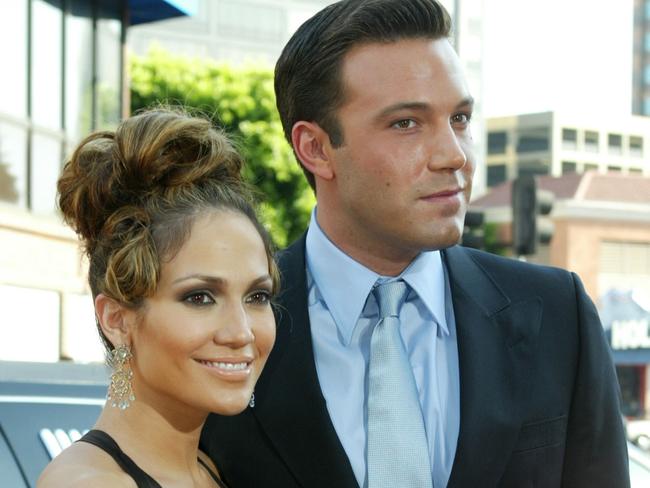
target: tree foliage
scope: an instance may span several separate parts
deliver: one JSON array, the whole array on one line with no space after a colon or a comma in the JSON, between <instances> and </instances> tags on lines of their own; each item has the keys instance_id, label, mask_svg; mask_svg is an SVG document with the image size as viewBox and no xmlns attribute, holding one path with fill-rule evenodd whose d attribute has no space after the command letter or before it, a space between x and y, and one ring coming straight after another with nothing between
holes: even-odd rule
<instances>
[{"instance_id":1,"label":"tree foliage","mask_svg":"<svg viewBox=\"0 0 650 488\"><path fill-rule=\"evenodd\" d=\"M260 190L262 218L267 226L276 245L284 247L302 233L308 224L310 211L315 201L313 194L284 136L275 105L272 70L267 67L252 66L236 67L206 59L193 59L172 55L160 48L154 48L144 57L132 56L130 62L131 90L131 111L162 104L182 105L191 111L196 110L210 117L231 136L246 159L244 177Z\"/></svg>"}]
</instances>

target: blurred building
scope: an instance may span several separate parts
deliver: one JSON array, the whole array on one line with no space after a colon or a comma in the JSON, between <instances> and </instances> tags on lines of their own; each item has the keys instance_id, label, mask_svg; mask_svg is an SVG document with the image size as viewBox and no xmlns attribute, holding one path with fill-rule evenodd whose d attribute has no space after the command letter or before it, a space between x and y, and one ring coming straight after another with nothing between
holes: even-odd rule
<instances>
[{"instance_id":1,"label":"blurred building","mask_svg":"<svg viewBox=\"0 0 650 488\"><path fill-rule=\"evenodd\" d=\"M634 0L633 68L632 105L632 111L636 114L650 116L650 0Z\"/></svg>"},{"instance_id":2,"label":"blurred building","mask_svg":"<svg viewBox=\"0 0 650 488\"><path fill-rule=\"evenodd\" d=\"M593 114L567 114L559 112L545 112L487 119L487 186L492 187L523 174L558 176L594 170L601 173L612 172L650 176L650 118L638 116L599 117Z\"/></svg>"},{"instance_id":3,"label":"blurred building","mask_svg":"<svg viewBox=\"0 0 650 488\"><path fill-rule=\"evenodd\" d=\"M93 129L114 127L124 113L124 47L126 30L129 25L148 22L189 13L192 5L186 0L14 0L0 3L0 62L4 68L0 82L0 210L0 360L56 361L63 357L84 360L103 358L94 326L94 313L86 282L86 271L75 234L63 225L55 207L56 183L64 157L80 139Z\"/></svg>"},{"instance_id":4,"label":"blurred building","mask_svg":"<svg viewBox=\"0 0 650 488\"><path fill-rule=\"evenodd\" d=\"M196 16L172 19L152 24L136 26L128 31L128 46L136 54L145 55L152 45L157 45L172 53L189 57L210 58L238 64L249 62L273 66L281 51L290 37L301 24L315 13L332 2L328 0L197 0Z\"/></svg>"},{"instance_id":5,"label":"blurred building","mask_svg":"<svg viewBox=\"0 0 650 488\"><path fill-rule=\"evenodd\" d=\"M559 177L541 176L537 178L538 187L552 192L555 196L551 217L555 228L550 245L540 246L536 255L528 257L530 261L556 266L578 273L588 293L597 304L606 333L611 345L623 394L623 405L625 413L632 416L650 415L650 176L618 172L601 173L595 170L583 173L571 173ZM473 202L473 208L485 210L485 220L496 226L498 238L507 246L511 241L511 180L493 187L487 194Z\"/></svg>"}]
</instances>

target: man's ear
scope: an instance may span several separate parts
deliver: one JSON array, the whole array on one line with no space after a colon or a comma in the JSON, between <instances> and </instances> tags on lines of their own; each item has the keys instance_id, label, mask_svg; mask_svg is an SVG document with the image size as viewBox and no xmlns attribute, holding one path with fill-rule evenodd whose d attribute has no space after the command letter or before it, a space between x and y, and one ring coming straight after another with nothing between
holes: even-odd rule
<instances>
[{"instance_id":1,"label":"man's ear","mask_svg":"<svg viewBox=\"0 0 650 488\"><path fill-rule=\"evenodd\" d=\"M292 144L295 152L301 163L314 177L318 177L326 180L330 180L334 178L335 173L330 156L331 152L331 146L328 134L316 123L304 121L297 121L292 128Z\"/></svg>"},{"instance_id":2,"label":"man's ear","mask_svg":"<svg viewBox=\"0 0 650 488\"><path fill-rule=\"evenodd\" d=\"M133 312L115 300L103 294L98 294L95 299L95 310L102 332L111 342L115 346L122 344L130 344L130 320Z\"/></svg>"}]
</instances>

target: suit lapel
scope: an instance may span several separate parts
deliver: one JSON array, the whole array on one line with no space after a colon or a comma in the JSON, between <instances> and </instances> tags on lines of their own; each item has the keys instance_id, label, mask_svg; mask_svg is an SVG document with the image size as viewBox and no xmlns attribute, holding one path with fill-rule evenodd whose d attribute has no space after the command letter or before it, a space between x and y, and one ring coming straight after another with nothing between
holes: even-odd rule
<instances>
[{"instance_id":1,"label":"suit lapel","mask_svg":"<svg viewBox=\"0 0 650 488\"><path fill-rule=\"evenodd\" d=\"M497 485L512 452L521 425L522 407L528 397L532 360L541 318L541 301L538 297L512 304L487 273L476 263L466 249L454 247L443 252L449 275L458 337L460 384L460 430L456 454L448 487L482 486L489 487Z\"/></svg>"},{"instance_id":2,"label":"suit lapel","mask_svg":"<svg viewBox=\"0 0 650 488\"><path fill-rule=\"evenodd\" d=\"M357 483L347 457L331 422L318 381L314 358L309 322L305 265L305 236L284 251L278 259L282 276L282 289L277 308L277 333L276 344L261 377L256 386L256 406L252 410L273 445L301 486L308 487L330 487L357 488Z\"/></svg>"}]
</instances>

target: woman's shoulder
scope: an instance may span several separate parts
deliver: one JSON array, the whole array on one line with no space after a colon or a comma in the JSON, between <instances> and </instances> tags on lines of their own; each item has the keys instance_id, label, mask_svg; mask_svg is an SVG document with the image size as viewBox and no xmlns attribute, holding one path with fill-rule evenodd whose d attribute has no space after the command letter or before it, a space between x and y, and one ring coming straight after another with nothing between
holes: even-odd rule
<instances>
[{"instance_id":1,"label":"woman's shoulder","mask_svg":"<svg viewBox=\"0 0 650 488\"><path fill-rule=\"evenodd\" d=\"M137 488L134 480L120 468L108 454L96 446L82 442L77 442L66 449L51 462L42 473L37 483L37 488L57 488L61 487L78 488L91 486L98 488Z\"/></svg>"},{"instance_id":2,"label":"woman's shoulder","mask_svg":"<svg viewBox=\"0 0 650 488\"><path fill-rule=\"evenodd\" d=\"M198 452L198 458L215 474L219 477L219 472L216 466L212 460L206 453L199 449Z\"/></svg>"}]
</instances>

